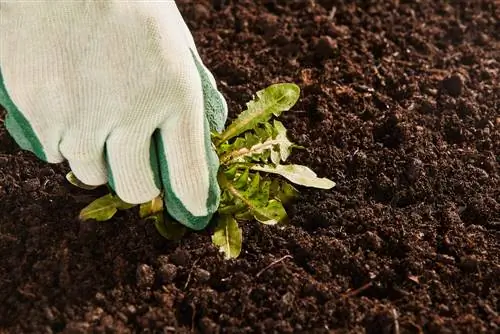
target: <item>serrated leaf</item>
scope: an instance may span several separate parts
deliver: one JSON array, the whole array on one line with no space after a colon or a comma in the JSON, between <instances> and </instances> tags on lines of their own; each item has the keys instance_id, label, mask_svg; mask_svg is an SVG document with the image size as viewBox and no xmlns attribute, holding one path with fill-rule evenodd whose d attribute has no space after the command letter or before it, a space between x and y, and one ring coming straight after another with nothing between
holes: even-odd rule
<instances>
[{"instance_id":1,"label":"serrated leaf","mask_svg":"<svg viewBox=\"0 0 500 334\"><path fill-rule=\"evenodd\" d=\"M249 184L247 189L245 191L245 196L249 198L253 197L260 189L260 174L258 173L256 173L251 176L251 180Z\"/></svg>"},{"instance_id":2,"label":"serrated leaf","mask_svg":"<svg viewBox=\"0 0 500 334\"><path fill-rule=\"evenodd\" d=\"M152 220L157 230L161 236L168 240L175 241L182 239L186 232L186 228L182 225L172 219L161 212L158 212L146 218L148 220Z\"/></svg>"},{"instance_id":3,"label":"serrated leaf","mask_svg":"<svg viewBox=\"0 0 500 334\"><path fill-rule=\"evenodd\" d=\"M246 132L245 135L245 144L244 146L248 148L259 143L259 137L254 134L251 132Z\"/></svg>"},{"instance_id":4,"label":"serrated leaf","mask_svg":"<svg viewBox=\"0 0 500 334\"><path fill-rule=\"evenodd\" d=\"M323 189L330 189L336 186L334 182L326 178L318 178L316 174L312 170L305 166L301 165L296 165L277 165L275 166L255 165L250 168L254 170L263 172L278 174L297 184L305 186Z\"/></svg>"},{"instance_id":5,"label":"serrated leaf","mask_svg":"<svg viewBox=\"0 0 500 334\"><path fill-rule=\"evenodd\" d=\"M237 258L241 252L242 244L242 231L239 227L236 220L232 216L226 215L219 215L218 222L213 235L212 236L212 243L219 248L219 249L224 255L225 259Z\"/></svg>"},{"instance_id":6,"label":"serrated leaf","mask_svg":"<svg viewBox=\"0 0 500 334\"><path fill-rule=\"evenodd\" d=\"M249 169L245 169L244 171L237 179L233 184L236 189L241 189L246 185L248 184L249 173Z\"/></svg>"},{"instance_id":7,"label":"serrated leaf","mask_svg":"<svg viewBox=\"0 0 500 334\"><path fill-rule=\"evenodd\" d=\"M93 219L99 221L105 221L111 219L117 211L117 198L109 194L95 200L83 209L80 212L79 219L83 221Z\"/></svg>"},{"instance_id":8,"label":"serrated leaf","mask_svg":"<svg viewBox=\"0 0 500 334\"><path fill-rule=\"evenodd\" d=\"M142 219L147 217L163 211L163 201L161 197L162 196L157 196L157 197L150 201L146 203L141 204L139 210L139 215Z\"/></svg>"},{"instance_id":9,"label":"serrated leaf","mask_svg":"<svg viewBox=\"0 0 500 334\"><path fill-rule=\"evenodd\" d=\"M275 140L277 144L279 155L279 161L276 156L272 162L275 164L279 164L280 160L282 161L286 161L291 153L291 148L295 145L290 141L289 141L286 134L287 130L282 123L278 121L274 121L274 126L277 131L277 135Z\"/></svg>"},{"instance_id":10,"label":"serrated leaf","mask_svg":"<svg viewBox=\"0 0 500 334\"><path fill-rule=\"evenodd\" d=\"M228 169L224 171L225 176L229 179L234 179L234 178L236 175L238 168L238 166L237 165L233 165Z\"/></svg>"},{"instance_id":11,"label":"serrated leaf","mask_svg":"<svg viewBox=\"0 0 500 334\"><path fill-rule=\"evenodd\" d=\"M286 129L281 122L275 120L272 127L269 123L265 123L269 128L268 132L260 127L255 130L257 134L252 142L258 141L257 143L251 146L247 145L242 148L234 149L221 156L221 163L228 165L244 162L247 160L265 163L271 158L272 163L278 164L282 161L284 161L289 157L292 148L297 147L287 138ZM258 129L261 129L259 133Z\"/></svg>"},{"instance_id":12,"label":"serrated leaf","mask_svg":"<svg viewBox=\"0 0 500 334\"><path fill-rule=\"evenodd\" d=\"M274 199L269 201L265 207L258 207L251 211L257 221L267 225L274 225L284 220L288 216L284 208L282 203Z\"/></svg>"},{"instance_id":13,"label":"serrated leaf","mask_svg":"<svg viewBox=\"0 0 500 334\"><path fill-rule=\"evenodd\" d=\"M72 171L70 171L70 172L66 174L66 178L68 182L69 182L73 185L79 188L87 190L93 190L99 187L100 186L93 186L87 185L82 182L76 177Z\"/></svg>"},{"instance_id":14,"label":"serrated leaf","mask_svg":"<svg viewBox=\"0 0 500 334\"><path fill-rule=\"evenodd\" d=\"M252 203L256 206L260 207L265 206L268 201L269 201L270 191L271 181L269 180L265 180L261 182L259 191L255 194L252 197ZM242 196L244 196L243 193Z\"/></svg>"},{"instance_id":15,"label":"serrated leaf","mask_svg":"<svg viewBox=\"0 0 500 334\"><path fill-rule=\"evenodd\" d=\"M230 139L256 127L258 124L266 122L273 116L278 116L283 112L289 110L297 101L300 95L300 89L298 85L289 83L274 84L256 93L256 97L251 101L247 103L247 109L241 113L235 121L230 124L222 134L216 139L216 147Z\"/></svg>"}]
</instances>

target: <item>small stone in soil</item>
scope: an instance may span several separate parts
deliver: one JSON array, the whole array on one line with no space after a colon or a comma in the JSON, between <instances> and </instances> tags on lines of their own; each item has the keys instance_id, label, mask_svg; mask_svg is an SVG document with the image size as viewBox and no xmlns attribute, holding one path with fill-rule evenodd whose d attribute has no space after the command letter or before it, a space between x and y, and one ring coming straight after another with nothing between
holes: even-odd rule
<instances>
[{"instance_id":1,"label":"small stone in soil","mask_svg":"<svg viewBox=\"0 0 500 334\"><path fill-rule=\"evenodd\" d=\"M194 6L194 17L196 21L205 21L210 19L211 17L211 13L209 9L204 5L200 3L199 3Z\"/></svg>"},{"instance_id":2,"label":"small stone in soil","mask_svg":"<svg viewBox=\"0 0 500 334\"><path fill-rule=\"evenodd\" d=\"M209 318L207 317L203 317L200 321L200 323L199 324L201 329L206 333L218 333L219 331L219 326L213 321Z\"/></svg>"},{"instance_id":3,"label":"small stone in soil","mask_svg":"<svg viewBox=\"0 0 500 334\"><path fill-rule=\"evenodd\" d=\"M41 187L40 180L37 178L33 178L26 180L23 185L23 191L28 192L32 192L37 190Z\"/></svg>"},{"instance_id":4,"label":"small stone in soil","mask_svg":"<svg viewBox=\"0 0 500 334\"><path fill-rule=\"evenodd\" d=\"M365 240L368 246L369 247L374 250L378 250L382 248L383 241L376 233L369 231L365 233Z\"/></svg>"},{"instance_id":5,"label":"small stone in soil","mask_svg":"<svg viewBox=\"0 0 500 334\"><path fill-rule=\"evenodd\" d=\"M165 263L160 266L158 273L159 277L163 283L170 283L176 278L177 274L177 267L173 264L169 263Z\"/></svg>"},{"instance_id":6,"label":"small stone in soil","mask_svg":"<svg viewBox=\"0 0 500 334\"><path fill-rule=\"evenodd\" d=\"M209 280L210 280L211 275L209 271L199 268L198 267L195 271L195 276L198 281L199 282L203 283L208 281Z\"/></svg>"},{"instance_id":7,"label":"small stone in soil","mask_svg":"<svg viewBox=\"0 0 500 334\"><path fill-rule=\"evenodd\" d=\"M136 273L137 285L142 288L148 288L152 286L154 282L155 276L155 274L152 268L148 265L144 264L140 264L137 268Z\"/></svg>"}]
</instances>

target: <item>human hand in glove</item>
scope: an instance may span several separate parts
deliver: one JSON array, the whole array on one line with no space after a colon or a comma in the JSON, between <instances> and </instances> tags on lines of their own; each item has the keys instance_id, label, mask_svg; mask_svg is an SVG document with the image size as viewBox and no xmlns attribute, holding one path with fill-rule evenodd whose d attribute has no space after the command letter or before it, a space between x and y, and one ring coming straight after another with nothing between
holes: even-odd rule
<instances>
[{"instance_id":1,"label":"human hand in glove","mask_svg":"<svg viewBox=\"0 0 500 334\"><path fill-rule=\"evenodd\" d=\"M137 2L113 0L91 1L64 1L48 0L32 2L0 0L0 103L7 111L6 128L21 148L31 151L39 158L50 163L59 163L67 160L77 178L87 185L100 185L109 183L121 199L134 205L153 200L163 189L166 209L176 220L195 230L204 229L219 205L220 191L216 177L219 161L211 143L210 130L222 131L227 117L227 104L217 88L214 78L202 63L192 37L174 1Z\"/></svg>"}]
</instances>

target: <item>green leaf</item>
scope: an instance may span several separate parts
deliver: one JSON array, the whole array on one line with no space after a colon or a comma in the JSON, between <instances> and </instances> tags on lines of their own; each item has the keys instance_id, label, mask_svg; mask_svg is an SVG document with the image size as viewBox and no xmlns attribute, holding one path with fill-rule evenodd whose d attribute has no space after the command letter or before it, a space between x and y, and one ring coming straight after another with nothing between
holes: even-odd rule
<instances>
[{"instance_id":1,"label":"green leaf","mask_svg":"<svg viewBox=\"0 0 500 334\"><path fill-rule=\"evenodd\" d=\"M299 196L299 193L297 189L290 184L284 181L281 185L279 192L276 194L276 198L280 200L280 202L284 204L285 205L289 203L291 201L295 199Z\"/></svg>"},{"instance_id":2,"label":"green leaf","mask_svg":"<svg viewBox=\"0 0 500 334\"><path fill-rule=\"evenodd\" d=\"M287 214L284 208L282 203L278 201L273 199L274 200L270 200L266 206L262 208L260 207L256 207L251 211L257 221L267 225L274 225L282 221L287 218Z\"/></svg>"},{"instance_id":3,"label":"green leaf","mask_svg":"<svg viewBox=\"0 0 500 334\"><path fill-rule=\"evenodd\" d=\"M305 186L318 188L323 189L330 189L336 186L334 182L326 178L318 178L316 174L312 170L305 166L301 165L276 165L275 167L271 166L259 165L255 165L250 168L253 170L265 172L270 173L278 174L297 184Z\"/></svg>"},{"instance_id":4,"label":"green leaf","mask_svg":"<svg viewBox=\"0 0 500 334\"><path fill-rule=\"evenodd\" d=\"M250 170L246 169L245 170L237 179L234 183L234 187L237 189L242 189L246 184L247 186L249 179L248 181L249 175L249 171Z\"/></svg>"},{"instance_id":5,"label":"green leaf","mask_svg":"<svg viewBox=\"0 0 500 334\"><path fill-rule=\"evenodd\" d=\"M127 210L131 208L137 206L134 204L132 204L125 202L116 196L114 196L116 203L115 205L118 210Z\"/></svg>"},{"instance_id":6,"label":"green leaf","mask_svg":"<svg viewBox=\"0 0 500 334\"><path fill-rule=\"evenodd\" d=\"M255 173L252 177L251 175L251 181L245 191L245 196L250 198L254 196L260 189L260 183L261 183L260 179L260 175L259 173Z\"/></svg>"},{"instance_id":7,"label":"green leaf","mask_svg":"<svg viewBox=\"0 0 500 334\"><path fill-rule=\"evenodd\" d=\"M235 203L241 203L245 205L245 207L239 206L231 206L231 204L226 204L227 208L219 210L227 214L235 215L239 218L245 218L248 216L246 212L250 213L259 221L265 224L274 225L288 217L282 204L279 200L273 199L269 200L272 181L268 180L260 181L259 190L251 198L247 196L246 191L237 189L229 180L225 179L223 174L220 172L220 183L225 192L229 192L233 197Z\"/></svg>"},{"instance_id":8,"label":"green leaf","mask_svg":"<svg viewBox=\"0 0 500 334\"><path fill-rule=\"evenodd\" d=\"M221 144L234 137L239 135L244 132L255 128L258 124L266 122L273 116L279 116L282 112L290 109L297 101L300 95L300 89L298 85L290 83L274 84L264 89L257 92L255 99L247 103L247 109L240 114L237 119L230 124L223 133L218 136L215 144L217 147Z\"/></svg>"},{"instance_id":9,"label":"green leaf","mask_svg":"<svg viewBox=\"0 0 500 334\"><path fill-rule=\"evenodd\" d=\"M292 142L288 140L286 133L286 129L282 123L278 121L274 121L274 126L278 132L275 140L278 146L276 151L272 151L275 153L271 155L271 160L274 164L278 164L282 161L286 161L289 156L291 152L291 148L294 146Z\"/></svg>"},{"instance_id":10,"label":"green leaf","mask_svg":"<svg viewBox=\"0 0 500 334\"><path fill-rule=\"evenodd\" d=\"M236 220L232 216L226 215L219 215L218 222L213 235L212 236L212 243L219 248L224 255L225 259L237 258L241 252L242 246L242 231L239 227Z\"/></svg>"},{"instance_id":11,"label":"green leaf","mask_svg":"<svg viewBox=\"0 0 500 334\"><path fill-rule=\"evenodd\" d=\"M238 169L238 165L233 165L228 169L224 171L225 176L229 179L234 179L234 178L236 175Z\"/></svg>"},{"instance_id":12,"label":"green leaf","mask_svg":"<svg viewBox=\"0 0 500 334\"><path fill-rule=\"evenodd\" d=\"M66 179L73 185L82 189L89 190L93 190L99 187L97 186L93 186L87 185L83 183L76 177L72 171L70 171L70 172L66 174Z\"/></svg>"},{"instance_id":13,"label":"green leaf","mask_svg":"<svg viewBox=\"0 0 500 334\"><path fill-rule=\"evenodd\" d=\"M161 236L168 240L175 241L182 239L186 232L186 228L182 225L161 212L156 212L156 213L146 218L148 220L152 220L157 230Z\"/></svg>"},{"instance_id":14,"label":"green leaf","mask_svg":"<svg viewBox=\"0 0 500 334\"><path fill-rule=\"evenodd\" d=\"M242 210L242 211L235 214L234 213L234 218L238 221L247 221L255 219L252 213L252 212L247 209L248 210Z\"/></svg>"},{"instance_id":15,"label":"green leaf","mask_svg":"<svg viewBox=\"0 0 500 334\"><path fill-rule=\"evenodd\" d=\"M160 195L154 199L149 202L141 204L140 207L139 211L139 215L142 219L147 217L163 211L163 201Z\"/></svg>"},{"instance_id":16,"label":"green leaf","mask_svg":"<svg viewBox=\"0 0 500 334\"><path fill-rule=\"evenodd\" d=\"M288 159L292 149L299 146L294 144L287 138L286 129L281 122L275 120L272 126L267 122L264 127L269 130L263 130L263 127L257 127L255 130L255 135L247 132L244 137L248 137L243 147L233 147L222 154L220 160L223 165L231 165L238 163L243 163L248 160L266 163L270 158L273 164L277 164Z\"/></svg>"},{"instance_id":17,"label":"green leaf","mask_svg":"<svg viewBox=\"0 0 500 334\"><path fill-rule=\"evenodd\" d=\"M219 213L225 215L233 215L247 209L247 205L241 201L237 200L235 204L233 204L225 205L221 204L218 210Z\"/></svg>"},{"instance_id":18,"label":"green leaf","mask_svg":"<svg viewBox=\"0 0 500 334\"><path fill-rule=\"evenodd\" d=\"M88 206L81 210L79 217L80 220L85 221L91 219L99 221L105 221L111 219L117 211L117 205L119 200L115 197L109 194L92 201Z\"/></svg>"},{"instance_id":19,"label":"green leaf","mask_svg":"<svg viewBox=\"0 0 500 334\"><path fill-rule=\"evenodd\" d=\"M261 182L259 191L252 196L252 204L259 207L265 206L269 200L270 195L270 191L271 181L269 180L265 180ZM244 196L244 193L241 195Z\"/></svg>"}]
</instances>

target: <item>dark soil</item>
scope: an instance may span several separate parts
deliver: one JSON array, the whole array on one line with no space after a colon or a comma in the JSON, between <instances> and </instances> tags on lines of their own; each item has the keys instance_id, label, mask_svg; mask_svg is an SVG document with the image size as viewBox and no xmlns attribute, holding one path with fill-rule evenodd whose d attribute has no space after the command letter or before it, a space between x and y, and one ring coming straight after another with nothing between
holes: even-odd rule
<instances>
[{"instance_id":1,"label":"dark soil","mask_svg":"<svg viewBox=\"0 0 500 334\"><path fill-rule=\"evenodd\" d=\"M148 332L371 333L494 333L500 332L500 75L500 4L494 0L458 1L226 0L224 6L214 6L207 0L179 1L206 65L215 73L234 117L256 91L276 82L296 82L302 86L301 102L283 118L293 140L308 147L308 151L297 151L294 159L338 183L331 191L303 189L301 200L290 209L291 225L284 230L252 223L244 226L244 248L239 260L224 262L207 233L192 233L179 242L164 241L150 224L139 220L135 212L126 212L105 223L80 223L76 218L78 211L97 195L70 187L65 180L66 166L48 165L19 150L0 124L0 333L111 333ZM260 272L278 258L280 262Z\"/></svg>"}]
</instances>

